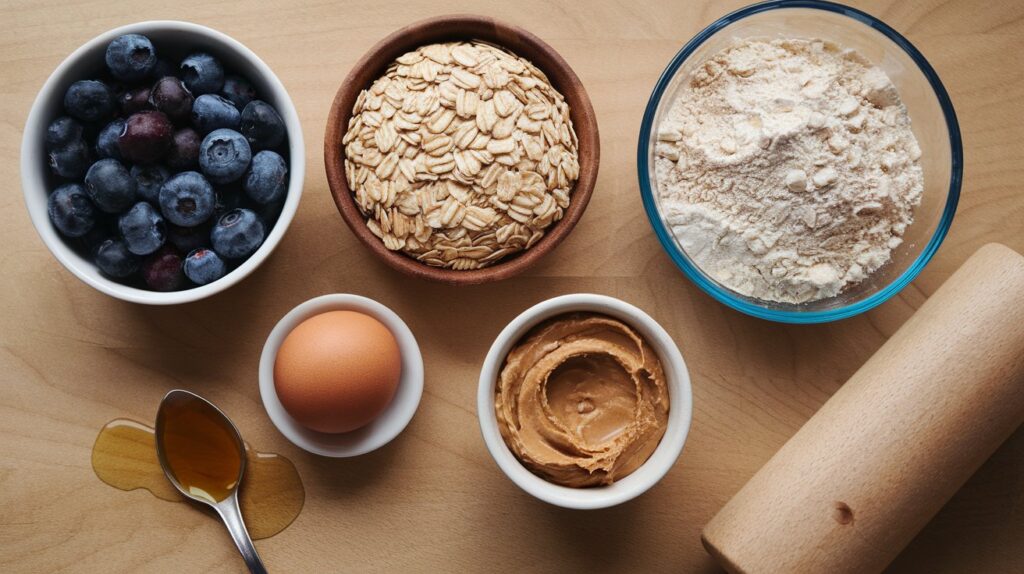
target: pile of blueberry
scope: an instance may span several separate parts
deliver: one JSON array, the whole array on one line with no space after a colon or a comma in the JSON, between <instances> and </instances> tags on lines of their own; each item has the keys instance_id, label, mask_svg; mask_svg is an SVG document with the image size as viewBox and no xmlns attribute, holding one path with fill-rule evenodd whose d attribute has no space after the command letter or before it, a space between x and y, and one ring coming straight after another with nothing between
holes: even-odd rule
<instances>
[{"instance_id":1,"label":"pile of blueberry","mask_svg":"<svg viewBox=\"0 0 1024 574\"><path fill-rule=\"evenodd\" d=\"M185 57L177 68L158 56L150 38L132 33L114 39L105 50L106 78L76 81L67 90L63 100L65 116L58 117L48 127L45 140L50 167L58 183L48 200L48 214L55 227L74 247L91 257L104 275L127 284L159 291L178 290L214 282L257 251L280 213L288 187L287 135L283 120L273 107L260 99L249 80L228 73L214 56L199 51Z\"/></svg>"}]
</instances>

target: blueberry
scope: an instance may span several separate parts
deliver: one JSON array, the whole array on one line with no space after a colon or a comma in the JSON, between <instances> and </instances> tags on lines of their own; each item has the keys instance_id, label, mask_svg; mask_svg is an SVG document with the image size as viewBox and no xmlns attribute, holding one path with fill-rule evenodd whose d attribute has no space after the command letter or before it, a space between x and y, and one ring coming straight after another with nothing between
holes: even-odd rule
<instances>
[{"instance_id":1,"label":"blueberry","mask_svg":"<svg viewBox=\"0 0 1024 574\"><path fill-rule=\"evenodd\" d=\"M199 162L203 173L212 183L227 183L238 179L244 174L248 167L251 159L251 152L249 144L241 134L235 131L227 129L218 129L207 135L203 140L200 147Z\"/></svg>"},{"instance_id":2,"label":"blueberry","mask_svg":"<svg viewBox=\"0 0 1024 574\"><path fill-rule=\"evenodd\" d=\"M142 273L144 281L149 288L158 291L173 291L181 288L185 283L185 276L183 272L181 255L172 246L165 246L144 260L142 267Z\"/></svg>"},{"instance_id":3,"label":"blueberry","mask_svg":"<svg viewBox=\"0 0 1024 574\"><path fill-rule=\"evenodd\" d=\"M264 150L257 153L253 156L250 167L244 179L244 189L249 198L260 204L274 203L284 197L287 187L288 166L284 159L276 152Z\"/></svg>"},{"instance_id":4,"label":"blueberry","mask_svg":"<svg viewBox=\"0 0 1024 574\"><path fill-rule=\"evenodd\" d=\"M192 123L201 134L206 134L216 129L225 128L237 130L240 122L240 113L232 102L218 95L210 94L204 94L197 98L193 106L191 115Z\"/></svg>"},{"instance_id":5,"label":"blueberry","mask_svg":"<svg viewBox=\"0 0 1024 574\"><path fill-rule=\"evenodd\" d=\"M180 66L181 76L186 86L196 96L209 93L218 93L224 85L224 71L219 61L211 55L206 53L194 53L183 60Z\"/></svg>"},{"instance_id":6,"label":"blueberry","mask_svg":"<svg viewBox=\"0 0 1024 574\"><path fill-rule=\"evenodd\" d=\"M158 111L142 111L128 117L125 128L118 141L121 154L124 159L133 163L155 163L167 152L173 141L173 127L166 115Z\"/></svg>"},{"instance_id":7,"label":"blueberry","mask_svg":"<svg viewBox=\"0 0 1024 574\"><path fill-rule=\"evenodd\" d=\"M265 234L264 226L256 214L248 209L240 208L228 212L220 217L212 229L211 238L213 249L221 256L228 259L238 259L247 257L256 251L263 242Z\"/></svg>"},{"instance_id":8,"label":"blueberry","mask_svg":"<svg viewBox=\"0 0 1024 574\"><path fill-rule=\"evenodd\" d=\"M87 123L100 122L108 119L113 115L116 105L114 95L107 85L102 82L94 80L82 80L74 83L70 86L65 94L63 103L65 110L70 116Z\"/></svg>"},{"instance_id":9,"label":"blueberry","mask_svg":"<svg viewBox=\"0 0 1024 574\"><path fill-rule=\"evenodd\" d=\"M151 108L151 104L149 102L151 91L150 87L142 87L126 91L118 96L117 100L122 114L126 116Z\"/></svg>"},{"instance_id":10,"label":"blueberry","mask_svg":"<svg viewBox=\"0 0 1024 574\"><path fill-rule=\"evenodd\" d=\"M239 110L243 109L249 103L256 98L256 91L248 81L238 76L230 75L225 78L224 86L221 91L221 95L232 102Z\"/></svg>"},{"instance_id":11,"label":"blueberry","mask_svg":"<svg viewBox=\"0 0 1024 574\"><path fill-rule=\"evenodd\" d=\"M157 62L154 46L147 36L136 34L127 34L114 39L108 46L105 55L105 62L112 75L119 80L128 81L140 80L149 76Z\"/></svg>"},{"instance_id":12,"label":"blueberry","mask_svg":"<svg viewBox=\"0 0 1024 574\"><path fill-rule=\"evenodd\" d=\"M189 253L184 262L184 272L187 277L195 283L199 285L205 285L217 280L224 276L226 272L226 265L222 259L214 251L203 248L199 248Z\"/></svg>"},{"instance_id":13,"label":"blueberry","mask_svg":"<svg viewBox=\"0 0 1024 574\"><path fill-rule=\"evenodd\" d=\"M153 108L164 113L170 119L176 123L183 123L189 120L195 98L185 85L178 78L171 76L166 76L157 81L153 86L150 93L149 102Z\"/></svg>"},{"instance_id":14,"label":"blueberry","mask_svg":"<svg viewBox=\"0 0 1024 574\"><path fill-rule=\"evenodd\" d=\"M103 211L109 213L120 213L129 208L136 200L137 185L135 180L130 174L127 168L117 160L110 158L99 160L90 167L85 176L85 186L93 202Z\"/></svg>"},{"instance_id":15,"label":"blueberry","mask_svg":"<svg viewBox=\"0 0 1024 574\"><path fill-rule=\"evenodd\" d=\"M62 116L51 122L47 129L45 140L47 150L52 150L61 148L73 142L82 138L83 130L81 124L74 119L66 116Z\"/></svg>"},{"instance_id":16,"label":"blueberry","mask_svg":"<svg viewBox=\"0 0 1024 574\"><path fill-rule=\"evenodd\" d=\"M166 225L167 241L183 253L187 253L199 248L209 246L212 222L208 222L194 227L183 227L170 224Z\"/></svg>"},{"instance_id":17,"label":"blueberry","mask_svg":"<svg viewBox=\"0 0 1024 574\"><path fill-rule=\"evenodd\" d=\"M125 278L137 272L140 266L140 257L128 250L126 242L120 239L108 238L99 243L95 250L94 261L101 272L111 277L118 278Z\"/></svg>"},{"instance_id":18,"label":"blueberry","mask_svg":"<svg viewBox=\"0 0 1024 574\"><path fill-rule=\"evenodd\" d=\"M125 120L121 119L116 119L105 126L99 133L96 143L96 153L98 158L111 158L120 160L121 156L118 141L119 137L123 130L125 125Z\"/></svg>"},{"instance_id":19,"label":"blueberry","mask_svg":"<svg viewBox=\"0 0 1024 574\"><path fill-rule=\"evenodd\" d=\"M177 170L188 170L198 168L199 149L203 138L193 128L187 127L174 132L171 146L165 157L166 164L171 168Z\"/></svg>"},{"instance_id":20,"label":"blueberry","mask_svg":"<svg viewBox=\"0 0 1024 574\"><path fill-rule=\"evenodd\" d=\"M130 173L136 182L137 188L137 194L143 199L155 204L157 203L160 189L164 182L170 177L170 173L168 169L159 165L136 165L131 168Z\"/></svg>"},{"instance_id":21,"label":"blueberry","mask_svg":"<svg viewBox=\"0 0 1024 574\"><path fill-rule=\"evenodd\" d=\"M137 255L146 255L154 252L164 244L166 236L164 218L148 203L143 201L137 203L129 210L120 217L118 224L119 229L126 243L128 250Z\"/></svg>"},{"instance_id":22,"label":"blueberry","mask_svg":"<svg viewBox=\"0 0 1024 574\"><path fill-rule=\"evenodd\" d=\"M63 185L57 189L48 197L48 213L51 221L60 233L68 237L82 237L96 225L97 217L97 212L84 187L77 183Z\"/></svg>"},{"instance_id":23,"label":"blueberry","mask_svg":"<svg viewBox=\"0 0 1024 574\"><path fill-rule=\"evenodd\" d=\"M51 150L48 154L49 165L53 173L61 177L69 179L79 179L85 174L91 164L92 158L90 149L83 139L79 138L61 147Z\"/></svg>"},{"instance_id":24,"label":"blueberry","mask_svg":"<svg viewBox=\"0 0 1024 574\"><path fill-rule=\"evenodd\" d=\"M215 205L215 195L212 185L198 172L190 171L175 175L166 181L161 188L159 194L159 203L161 211L166 219L176 225L186 227L196 226L207 220L213 213Z\"/></svg>"},{"instance_id":25,"label":"blueberry","mask_svg":"<svg viewBox=\"0 0 1024 574\"><path fill-rule=\"evenodd\" d=\"M257 150L277 148L284 141L286 134L286 129L282 118L274 108L265 102L258 100L253 100L242 111L239 131L244 135L253 149Z\"/></svg>"}]
</instances>

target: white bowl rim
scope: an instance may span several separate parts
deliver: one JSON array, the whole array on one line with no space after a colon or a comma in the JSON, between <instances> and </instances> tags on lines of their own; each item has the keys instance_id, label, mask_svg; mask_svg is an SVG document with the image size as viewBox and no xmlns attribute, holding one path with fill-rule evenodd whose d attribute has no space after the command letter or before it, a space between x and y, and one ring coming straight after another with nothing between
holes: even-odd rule
<instances>
[{"instance_id":1,"label":"white bowl rim","mask_svg":"<svg viewBox=\"0 0 1024 574\"><path fill-rule=\"evenodd\" d=\"M689 373L677 345L660 324L642 310L624 301L605 295L581 293L558 296L539 303L525 310L508 324L495 339L484 361L479 380L477 407L481 432L486 446L499 467L515 484L534 497L554 505L574 509L596 509L610 507L635 498L654 486L674 465L683 450L692 420L692 392ZM550 482L534 474L519 462L501 437L494 408L494 394L499 372L507 354L526 332L544 320L563 314L577 311L591 311L605 314L622 320L638 331L654 348L665 370L670 399L669 418L665 435L649 459L634 472L611 485L586 488L572 488Z\"/></svg>"},{"instance_id":2,"label":"white bowl rim","mask_svg":"<svg viewBox=\"0 0 1024 574\"><path fill-rule=\"evenodd\" d=\"M296 306L278 322L269 335L263 348L259 365L259 388L264 408L275 427L293 444L313 454L336 458L353 457L373 451L387 444L405 429L413 417L421 400L424 384L424 367L421 352L414 335L406 324L394 311L377 301L355 294L328 294L313 298ZM315 315L334 310L351 310L367 314L382 322L392 333L398 343L402 361L400 382L394 398L379 417L366 426L347 433L330 434L313 431L304 427L287 413L276 392L273 371L277 353L285 337L301 322Z\"/></svg>"},{"instance_id":3,"label":"white bowl rim","mask_svg":"<svg viewBox=\"0 0 1024 574\"><path fill-rule=\"evenodd\" d=\"M262 264L278 245L297 211L302 191L305 172L305 149L301 126L295 106L283 84L266 63L251 50L235 39L217 30L191 22L168 20L151 20L121 26L99 34L75 50L62 61L46 80L32 106L26 121L22 140L20 169L23 197L33 225L43 242L60 263L83 282L112 297L130 302L154 305L169 305L192 302L214 295L240 282ZM53 118L44 117L45 105L57 88L66 81L85 54L123 34L132 33L146 33L155 30L184 31L204 36L250 63L267 83L288 131L290 172L288 192L279 218L259 249L242 264L221 279L207 285L175 292L156 292L124 285L99 275L92 263L85 261L70 248L52 226L47 214L46 198L49 192L45 182L45 162L38 152L43 149L42 141L46 126Z\"/></svg>"}]
</instances>

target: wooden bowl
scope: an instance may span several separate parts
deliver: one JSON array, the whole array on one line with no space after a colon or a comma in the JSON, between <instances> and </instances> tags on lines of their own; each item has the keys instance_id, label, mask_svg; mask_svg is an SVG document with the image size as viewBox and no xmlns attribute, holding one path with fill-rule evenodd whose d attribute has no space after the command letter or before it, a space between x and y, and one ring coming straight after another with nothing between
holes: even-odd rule
<instances>
[{"instance_id":1,"label":"wooden bowl","mask_svg":"<svg viewBox=\"0 0 1024 574\"><path fill-rule=\"evenodd\" d=\"M597 122L590 100L580 80L561 56L540 39L524 29L484 17L468 15L454 15L428 19L398 30L381 41L360 59L337 91L327 123L324 148L327 179L339 212L352 231L366 246L391 267L413 276L453 284L470 285L503 279L516 275L535 263L565 238L581 217L592 194L598 171L600 148ZM453 270L427 265L399 251L390 251L368 228L345 177L343 139L357 98L360 92L385 73L387 66L401 55L425 44L470 39L483 40L503 47L529 60L546 74L551 83L565 98L570 108L570 116L577 135L580 173L563 218L548 227L543 237L533 246L486 268L471 270Z\"/></svg>"}]
</instances>

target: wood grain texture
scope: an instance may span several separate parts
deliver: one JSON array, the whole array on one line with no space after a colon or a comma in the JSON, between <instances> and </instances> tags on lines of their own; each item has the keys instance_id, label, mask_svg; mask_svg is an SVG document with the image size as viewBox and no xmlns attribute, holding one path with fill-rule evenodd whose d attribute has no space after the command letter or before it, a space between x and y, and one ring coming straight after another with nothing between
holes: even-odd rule
<instances>
[{"instance_id":1,"label":"wood grain texture","mask_svg":"<svg viewBox=\"0 0 1024 574\"><path fill-rule=\"evenodd\" d=\"M732 312L693 287L662 252L642 212L635 171L635 148L641 114L657 77L672 55L698 30L745 1L376 1L246 2L191 0L148 4L99 0L6 0L0 10L0 178L6 185L0 204L0 572L239 572L242 565L222 526L186 505L165 503L143 492L122 493L98 481L89 466L91 444L103 423L120 415L152 420L160 397L173 386L197 391L225 409L254 448L285 454L295 462L307 488L307 507L290 529L256 544L271 571L450 572L717 572L698 535L709 519L978 247L993 240L1024 252L1024 68L1012 63L1024 47L1024 4L1017 1L873 0L853 3L903 32L937 68L956 106L965 140L966 168L960 211L945 243L924 273L898 296L870 313L835 324L799 327L767 323ZM22 126L36 92L59 60L97 33L128 22L156 18L187 19L217 28L247 44L276 71L295 101L304 129L308 157L306 189L296 220L273 256L242 284L209 300L175 308L150 308L117 302L83 285L55 261L32 230L20 196L18 162ZM319 151L334 91L359 57L386 34L423 17L471 11L523 26L553 46L573 67L590 94L601 128L602 163L594 197L576 229L555 251L524 275L495 284L458 289L409 279L378 262L348 231L331 200ZM517 490L492 462L479 435L475 411L477 370L495 334L522 309L553 295L583 291L610 294L638 305L662 323L679 344L694 379L694 422L682 459L660 484L635 501L606 511L574 512L550 507ZM427 376L424 398L410 427L385 449L353 460L329 460L301 453L277 433L264 413L257 390L257 363L263 341L281 315L310 296L347 291L376 298L402 315L422 344ZM891 572L1020 572L1024 564L1024 432L1017 431L893 563Z\"/></svg>"}]
</instances>

